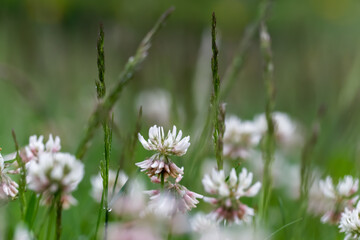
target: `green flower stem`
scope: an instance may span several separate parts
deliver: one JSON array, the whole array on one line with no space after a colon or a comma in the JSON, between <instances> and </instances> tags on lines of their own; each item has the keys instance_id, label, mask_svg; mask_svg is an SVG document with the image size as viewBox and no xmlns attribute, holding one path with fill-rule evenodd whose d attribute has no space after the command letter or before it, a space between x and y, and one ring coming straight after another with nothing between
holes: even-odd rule
<instances>
[{"instance_id":1,"label":"green flower stem","mask_svg":"<svg viewBox=\"0 0 360 240\"><path fill-rule=\"evenodd\" d=\"M273 76L274 65L273 64L271 46L271 39L264 22L262 22L260 28L260 46L263 58L263 77L266 90L266 108L265 113L267 125L267 131L263 139L263 155L265 163L264 164L263 183L259 209L260 207L259 213L262 220L266 219L267 210L271 195L272 188L271 166L274 159L275 143L275 128L272 117L272 112L274 108L275 100L275 90Z\"/></svg>"}]
</instances>

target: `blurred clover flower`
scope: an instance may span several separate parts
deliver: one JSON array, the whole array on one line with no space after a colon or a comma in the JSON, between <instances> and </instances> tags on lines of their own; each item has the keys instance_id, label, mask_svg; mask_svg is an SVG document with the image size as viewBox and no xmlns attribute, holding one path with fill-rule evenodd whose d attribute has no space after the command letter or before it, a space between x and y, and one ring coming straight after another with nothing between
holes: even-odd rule
<instances>
[{"instance_id":1,"label":"blurred clover flower","mask_svg":"<svg viewBox=\"0 0 360 240\"><path fill-rule=\"evenodd\" d=\"M322 216L321 221L324 223L328 223L337 224L341 218L341 214L345 208L352 209L354 205L358 198L358 196L354 196L358 190L359 184L359 180L355 179L351 176L347 175L342 180L341 178L335 188L332 179L329 175L325 180L320 180L319 186L324 198L328 199L331 203L325 214Z\"/></svg>"},{"instance_id":2,"label":"blurred clover flower","mask_svg":"<svg viewBox=\"0 0 360 240\"><path fill-rule=\"evenodd\" d=\"M173 130L168 132L167 136L165 138L163 127L158 127L155 125L149 129L149 139L146 141L140 133L138 134L139 140L145 149L149 150L158 151L154 155L147 159L141 162L136 163L137 166L141 168L141 171L146 171L147 175L151 177L155 176L160 177L162 174L166 180L170 176L176 178L181 177L184 173L183 168L179 168L176 164L172 162L169 156L174 155L178 156L182 156L186 153L188 148L190 145L190 136L182 138L182 131L177 132L176 126L173 126Z\"/></svg>"},{"instance_id":3,"label":"blurred clover flower","mask_svg":"<svg viewBox=\"0 0 360 240\"><path fill-rule=\"evenodd\" d=\"M223 151L223 155L230 158L235 159L239 158L244 159L249 157L252 148L259 144L261 137L261 133L258 128L258 127L254 122L248 121L242 121L235 116L231 116L225 120L225 129L223 143L224 141Z\"/></svg>"},{"instance_id":4,"label":"blurred clover flower","mask_svg":"<svg viewBox=\"0 0 360 240\"><path fill-rule=\"evenodd\" d=\"M9 164L5 163L4 159L0 153L0 198L4 199L9 197L14 198L15 198L18 193L18 184L10 178L8 174L12 172L9 168Z\"/></svg>"},{"instance_id":5,"label":"blurred clover flower","mask_svg":"<svg viewBox=\"0 0 360 240\"><path fill-rule=\"evenodd\" d=\"M272 118L274 123L275 129L275 136L277 141L282 147L287 148L291 148L296 147L302 145L304 140L303 137L300 126L286 114L281 112L272 112ZM266 118L264 113L259 115L255 116L254 121L255 125L256 125L258 130L264 135L267 131L267 127L268 129Z\"/></svg>"},{"instance_id":6,"label":"blurred clover flower","mask_svg":"<svg viewBox=\"0 0 360 240\"><path fill-rule=\"evenodd\" d=\"M198 198L199 199L203 198L203 196L189 190L184 186L177 183L171 184L173 183L169 183L166 187L167 193L163 194L160 190L155 190L145 191L150 195L150 199L149 208L151 212L157 212L159 208L169 208L165 215L170 216L175 213L180 212L184 213L191 210L192 208L196 208L196 206L199 202ZM167 207L165 202L172 202Z\"/></svg>"},{"instance_id":7,"label":"blurred clover flower","mask_svg":"<svg viewBox=\"0 0 360 240\"><path fill-rule=\"evenodd\" d=\"M71 205L76 204L76 200L72 197L71 193L75 190L82 179L84 175L84 165L72 155L68 153L56 152L58 153L49 152L45 152L37 156L37 160L29 162L27 180L28 184L28 188L38 193L43 194L43 204L51 204L52 201L57 194L61 194L61 200L64 208L69 208Z\"/></svg>"},{"instance_id":8,"label":"blurred clover flower","mask_svg":"<svg viewBox=\"0 0 360 240\"><path fill-rule=\"evenodd\" d=\"M344 212L341 215L340 221L339 224L340 232L344 232L346 235L344 239L346 240L353 239L359 239L360 237L360 203L359 201L355 209L353 209L345 208Z\"/></svg>"},{"instance_id":9,"label":"blurred clover flower","mask_svg":"<svg viewBox=\"0 0 360 240\"><path fill-rule=\"evenodd\" d=\"M30 136L29 141L29 143L20 154L23 161L26 163L30 162L32 160L38 160L39 156L44 153L55 153L60 151L61 150L60 139L57 135L54 140L52 134L49 134L49 136L48 140L45 145L43 142L44 137L42 135L38 137L36 135Z\"/></svg>"},{"instance_id":10,"label":"blurred clover flower","mask_svg":"<svg viewBox=\"0 0 360 240\"><path fill-rule=\"evenodd\" d=\"M242 169L241 173L237 176L235 169L233 168L227 181L223 170L218 171L214 169L211 174L206 174L202 181L205 191L216 196L217 197L205 197L204 200L217 207L210 215L210 216L215 218L216 220L239 224L243 222L250 222L252 217L254 214L254 210L241 202L240 198L245 196L248 197L253 197L258 193L261 187L261 183L257 182L252 185L253 175L250 171L249 173L246 168Z\"/></svg>"},{"instance_id":11,"label":"blurred clover flower","mask_svg":"<svg viewBox=\"0 0 360 240\"><path fill-rule=\"evenodd\" d=\"M128 176L122 171L120 171L117 180L116 177L117 173L113 170L109 170L109 178L108 189L109 193L111 193L109 197L109 203L113 197L113 195L120 191L123 186L124 186L128 179ZM91 179L91 186L92 184L91 195L94 200L100 203L101 201L103 189L103 180L100 173L99 172L96 176L92 176ZM116 185L115 183L116 180ZM115 189L114 187L115 184Z\"/></svg>"}]
</instances>

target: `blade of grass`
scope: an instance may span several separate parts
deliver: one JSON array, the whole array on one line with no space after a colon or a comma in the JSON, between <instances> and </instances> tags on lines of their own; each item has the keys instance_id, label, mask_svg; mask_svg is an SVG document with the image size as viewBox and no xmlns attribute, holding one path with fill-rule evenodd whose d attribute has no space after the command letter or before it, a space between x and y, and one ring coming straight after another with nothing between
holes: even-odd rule
<instances>
[{"instance_id":1,"label":"blade of grass","mask_svg":"<svg viewBox=\"0 0 360 240\"><path fill-rule=\"evenodd\" d=\"M122 91L125 85L133 78L134 74L140 65L146 58L148 54L148 51L151 45L151 42L156 34L165 23L167 19L175 9L172 6L161 16L154 26L148 33L142 41L139 46L134 56L130 57L124 68L124 69L120 75L119 80L116 86L104 100L104 101L98 104L95 110L89 119L85 133L77 149L76 154L77 159L83 159L84 156L89 146L95 132L98 127L108 115L112 109L115 103L119 98Z\"/></svg>"},{"instance_id":2,"label":"blade of grass","mask_svg":"<svg viewBox=\"0 0 360 240\"><path fill-rule=\"evenodd\" d=\"M38 211L41 195L38 198L36 193L31 193L31 196L29 201L27 205L25 217L25 222L30 230L32 230L33 225L35 221Z\"/></svg>"},{"instance_id":3,"label":"blade of grass","mask_svg":"<svg viewBox=\"0 0 360 240\"><path fill-rule=\"evenodd\" d=\"M212 29L211 33L212 39L212 49L213 55L211 61L213 92L211 98L211 106L213 113L213 138L217 163L218 170L223 169L223 160L222 149L223 147L222 140L224 132L224 119L221 118L225 116L225 110L224 105L220 106L220 99L219 101L220 93L220 80L218 72L218 50L216 42L216 19L215 12L213 12L212 17Z\"/></svg>"}]
</instances>

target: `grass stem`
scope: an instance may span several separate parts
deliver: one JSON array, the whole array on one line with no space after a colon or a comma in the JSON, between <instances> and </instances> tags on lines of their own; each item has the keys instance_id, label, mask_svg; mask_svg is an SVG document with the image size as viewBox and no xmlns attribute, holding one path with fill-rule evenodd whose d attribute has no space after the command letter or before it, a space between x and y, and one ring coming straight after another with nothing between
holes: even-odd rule
<instances>
[{"instance_id":1,"label":"grass stem","mask_svg":"<svg viewBox=\"0 0 360 240\"><path fill-rule=\"evenodd\" d=\"M271 43L271 39L266 27L265 22L262 22L260 28L260 46L263 58L263 78L266 90L266 106L265 113L267 125L267 131L263 139L263 156L264 160L263 185L261 194L260 205L260 209L259 213L262 220L266 219L267 210L271 195L272 189L272 185L271 166L274 159L275 145L275 126L272 117L272 112L274 108L275 100L275 92L273 76L274 67L272 58Z\"/></svg>"},{"instance_id":2,"label":"grass stem","mask_svg":"<svg viewBox=\"0 0 360 240\"><path fill-rule=\"evenodd\" d=\"M213 138L217 163L217 166L219 170L223 169L223 165L222 142L222 138L224 131L223 125L221 122L220 106L219 102L220 92L220 80L218 72L218 50L216 42L216 19L215 12L213 12L212 17L212 29L211 33L212 39L212 49L213 55L211 61L213 91L211 99L211 105L213 114Z\"/></svg>"},{"instance_id":3,"label":"grass stem","mask_svg":"<svg viewBox=\"0 0 360 240\"><path fill-rule=\"evenodd\" d=\"M62 198L61 193L59 193L55 201L56 201L55 205L56 203L56 240L60 240L61 239L62 221Z\"/></svg>"},{"instance_id":4,"label":"grass stem","mask_svg":"<svg viewBox=\"0 0 360 240\"><path fill-rule=\"evenodd\" d=\"M98 104L95 110L89 118L84 137L81 140L76 152L76 157L82 160L89 147L96 130L99 126L107 117L111 111L115 103L119 98L124 87L133 77L138 68L141 64L146 58L153 38L160 29L165 23L167 19L171 14L174 10L174 7L171 7L160 17L153 27L144 38L140 44L134 56L130 57L123 70L120 75L119 80L117 84L110 94L105 97L103 101Z\"/></svg>"}]
</instances>

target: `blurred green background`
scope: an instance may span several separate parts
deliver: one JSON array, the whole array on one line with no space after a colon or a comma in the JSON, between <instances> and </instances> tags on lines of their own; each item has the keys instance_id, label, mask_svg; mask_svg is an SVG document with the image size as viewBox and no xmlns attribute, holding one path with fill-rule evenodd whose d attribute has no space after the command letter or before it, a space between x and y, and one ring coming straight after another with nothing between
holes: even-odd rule
<instances>
[{"instance_id":1,"label":"blurred green background","mask_svg":"<svg viewBox=\"0 0 360 240\"><path fill-rule=\"evenodd\" d=\"M170 1L132 0L89 1L51 0L1 0L0 7L0 144L3 154L15 151L10 129L15 129L21 146L27 144L29 135L52 133L61 136L63 151L74 152L84 132L84 127L97 102L95 84L97 77L96 54L96 43L99 23L103 22L105 30L105 78L109 89L114 86L125 62L134 52L140 41L163 11L173 5L177 9L154 40L148 57L125 90L114 109L115 122L118 127L118 136L114 136L113 165L116 169L123 153L124 139L133 132L138 109L135 103L139 92L159 88L170 91L174 109L170 125L175 124L187 135L192 136L193 130L199 128L193 120L204 113L194 103L198 93L202 96L209 96L211 79L201 88L193 89L203 36L210 30L211 11L216 11L220 43L220 74L222 75L229 64L242 37L246 26L256 19L260 1L248 0L174 0ZM331 173L335 178L348 174L358 175L360 144L360 115L358 109L360 82L360 52L359 46L360 2L355 0L278 0L272 2L268 26L272 38L275 69L276 95L276 110L286 112L309 129L321 105L328 109L322 121L320 138L314 156L315 165L319 166L323 174ZM265 110L265 91L262 79L262 65L257 36L252 41L244 67L235 84L224 100L227 104L227 112L248 119ZM99 161L102 157L102 133L99 129L85 158L86 176L75 195L80 204L64 214L65 220L72 224L64 224L64 235L71 239L90 232L95 224L98 206L89 197L89 177L97 172ZM321 227L305 239L321 239L322 234L336 234L337 230L323 225L315 225ZM17 219L17 202L13 202L10 208L2 208L10 222ZM198 178L199 184L191 189L203 193L200 182L201 176L188 176L184 176L185 185ZM136 160L140 161L148 154L137 144ZM124 168L128 174L136 170L135 164L125 161ZM147 136L147 128L156 122L143 122L142 132ZM184 160L185 166L194 159L188 159L195 150L190 148L190 152ZM212 156L212 148L208 147L207 158ZM11 235L14 226L10 226L7 236ZM207 63L210 71L210 58Z\"/></svg>"}]
</instances>

